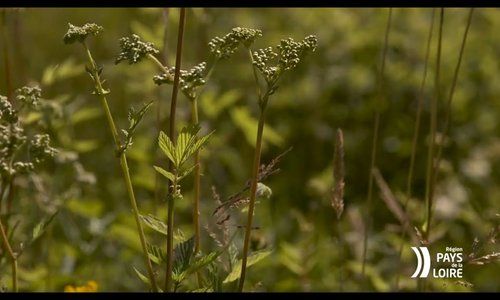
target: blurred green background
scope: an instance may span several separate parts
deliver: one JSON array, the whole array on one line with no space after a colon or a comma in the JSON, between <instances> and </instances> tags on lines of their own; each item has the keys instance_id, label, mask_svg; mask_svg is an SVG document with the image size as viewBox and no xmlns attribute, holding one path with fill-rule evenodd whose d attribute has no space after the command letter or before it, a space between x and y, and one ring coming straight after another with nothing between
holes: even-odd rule
<instances>
[{"instance_id":1,"label":"blurred green background","mask_svg":"<svg viewBox=\"0 0 500 300\"><path fill-rule=\"evenodd\" d=\"M400 237L399 223L380 198L376 186L372 216L375 221L369 238L367 281L359 280L364 216L378 70L388 9L293 9L289 8L257 9L197 9L188 9L182 66L187 68L207 59L209 39L225 34L237 26L261 29L264 35L254 43L254 49L277 45L282 38L291 37L298 40L310 34L318 35L319 47L294 72L286 75L268 108L262 162L267 162L288 148L294 147L282 160L279 173L270 177L266 183L273 191L272 198L258 203L256 215L255 247L270 247L274 253L248 270L248 288L261 291L389 291L400 274L402 290L415 290L416 281L410 278L416 265L410 242L405 243L402 267L397 260ZM128 108L154 99L155 104L140 127L128 156L140 210L166 219L166 205L155 192L156 176L152 164L167 165L156 149L159 116L162 130L167 130L171 86L154 86L152 77L158 70L149 62L131 66L126 64L114 65L120 37L135 33L163 50L161 55L170 65L174 64L179 9L142 8L114 9L7 9L1 49L0 94L6 95L4 47L8 47L13 88L36 83L43 88L43 96L59 108L59 116L52 121L51 133L55 146L64 151L38 175L20 182L13 219L21 220L17 243L30 233L30 227L42 216L59 208L59 213L45 236L25 251L20 264L20 281L22 290L63 291L65 285L97 280L100 291L134 291L146 289L131 267L144 268L132 215L117 162L112 155L113 143L97 98L90 95L91 84L84 70L85 55L81 47L63 45L62 38L70 23L77 25L94 22L104 27L104 33L89 42L96 62L103 65L110 92L110 106L120 128L126 128ZM435 239L430 251L441 251L447 246L464 247L464 254L470 253L474 237L484 242L492 229L498 230L500 207L500 100L500 38L500 11L496 9L475 9L453 103L451 127L446 140L436 194ZM202 131L217 130L202 154L203 167L201 223L216 228L212 212L217 205L212 198L211 185L215 186L223 199L238 191L250 176L258 109L251 70L246 53L240 50L229 60L219 64L199 102ZM382 113L379 152L377 166L395 194L402 202L405 189L419 88L423 70L426 41L432 9L394 9L387 56L384 92L388 105ZM409 213L421 226L424 214L425 169L430 100L434 92L433 86L436 39L433 39L415 177L414 199L410 200ZM442 66L442 95L448 95L466 21L467 9L446 9L443 33ZM465 266L463 280L474 285L467 288L453 280L429 280L429 289L439 291L500 291L498 261L482 266ZM344 131L346 176L344 216L338 222L330 203L334 141L336 127ZM191 231L191 179L185 185L185 201L176 206L176 223L188 236ZM189 120L190 103L181 95L178 114L178 129ZM234 213L231 230L244 223L243 214ZM164 238L148 230L150 240L164 247ZM203 248L211 248L215 245L204 230ZM0 269L0 285L9 286L11 281ZM489 243L484 253L498 251L498 245ZM444 107L444 98L440 105L440 115ZM241 244L243 232L236 239ZM166 181L161 179L163 193Z\"/></svg>"}]
</instances>

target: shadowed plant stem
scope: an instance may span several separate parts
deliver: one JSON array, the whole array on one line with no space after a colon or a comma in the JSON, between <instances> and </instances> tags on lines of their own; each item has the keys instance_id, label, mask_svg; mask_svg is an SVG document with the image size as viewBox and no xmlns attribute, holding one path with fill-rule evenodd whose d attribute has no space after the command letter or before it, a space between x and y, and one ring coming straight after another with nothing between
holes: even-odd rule
<instances>
[{"instance_id":1,"label":"shadowed plant stem","mask_svg":"<svg viewBox=\"0 0 500 300\"><path fill-rule=\"evenodd\" d=\"M460 68L464 52L468 34L471 23L474 8L470 8L464 33L460 50L456 67L455 68L451 89L447 101L445 111L444 123L442 135L443 139L446 136L449 129L451 112L451 106L457 82ZM435 162L433 180L435 181L431 188L435 189L439 168L440 162L442 157L443 141L442 139L437 145L437 153ZM434 189L430 192L434 194Z\"/></svg>"},{"instance_id":2,"label":"shadowed plant stem","mask_svg":"<svg viewBox=\"0 0 500 300\"><path fill-rule=\"evenodd\" d=\"M250 198L249 203L247 220L245 230L245 236L243 250L241 271L238 290L242 292L243 290L246 272L247 259L248 255L251 233L252 224L254 212L259 169L261 152L263 131L264 127L265 119L265 111L267 104L268 97L269 96L265 95L261 103L260 110L260 114L258 124L257 132L256 145L253 164L252 169L252 179L250 191Z\"/></svg>"},{"instance_id":3,"label":"shadowed plant stem","mask_svg":"<svg viewBox=\"0 0 500 300\"><path fill-rule=\"evenodd\" d=\"M373 184L373 176L372 174L376 164L378 141L380 122L380 106L383 106L383 84L385 65L387 53L389 35L390 31L392 16L392 8L389 8L386 30L385 29L384 44L382 54L380 71L378 75L378 80L377 101L375 110L372 145L370 168L368 184L368 189L366 205L366 219L363 239L362 266L361 273L364 278L367 259L368 237L373 221L371 216L372 212Z\"/></svg>"},{"instance_id":4,"label":"shadowed plant stem","mask_svg":"<svg viewBox=\"0 0 500 300\"><path fill-rule=\"evenodd\" d=\"M18 292L17 260L17 255L13 250L10 244L8 236L5 228L1 219L0 217L0 232L2 239L5 251L8 255L11 261L12 275L12 288L14 292ZM0 204L1 202L2 197L3 198L6 188L4 184L3 183L0 189Z\"/></svg>"},{"instance_id":5,"label":"shadowed plant stem","mask_svg":"<svg viewBox=\"0 0 500 300\"><path fill-rule=\"evenodd\" d=\"M147 270L152 289L154 292L158 292L158 290L151 262L148 255L146 239L140 219L140 215L134 193L130 175L126 156L124 151L120 151L119 156L120 164L128 195L133 212L138 231L139 236L142 249ZM105 113L112 136L117 150L120 149L120 142L118 132L113 118L105 95L105 91L102 86L102 82L98 73L96 64L91 54L89 49L85 43L83 43L88 59L93 71L93 75L95 79L96 89L100 96L101 103Z\"/></svg>"},{"instance_id":6,"label":"shadowed plant stem","mask_svg":"<svg viewBox=\"0 0 500 300\"><path fill-rule=\"evenodd\" d=\"M412 141L412 147L408 174L406 186L406 194L405 201L403 205L403 210L406 214L409 201L412 196L412 188L417 147L421 120L421 115L423 104L424 90L426 83L430 50L433 32L435 16L435 8L432 9L431 21L427 40L423 73L422 80L419 91L415 124L414 133ZM398 252L398 259L399 265L398 270L400 271L402 264L401 259L407 228L410 224L404 223L401 235L401 243ZM395 284L395 289L399 291L399 281L401 272L397 273Z\"/></svg>"},{"instance_id":7,"label":"shadowed plant stem","mask_svg":"<svg viewBox=\"0 0 500 300\"><path fill-rule=\"evenodd\" d=\"M1 25L2 26L1 31L2 39L3 43L4 61L4 68L6 84L6 88L7 96L8 100L12 102L12 83L10 64L9 49L7 39L7 32L6 9L4 8L1 13L2 18Z\"/></svg>"},{"instance_id":8,"label":"shadowed plant stem","mask_svg":"<svg viewBox=\"0 0 500 300\"><path fill-rule=\"evenodd\" d=\"M431 217L432 219L432 214L434 183L434 173L433 169L435 156L435 150L434 148L436 140L437 119L438 105L440 98L440 69L441 57L442 35L444 16L444 8L440 8L438 39L435 76L435 96L430 106L430 136L428 148L425 195L426 197L426 208L425 223L424 236L425 240L429 240Z\"/></svg>"},{"instance_id":9,"label":"shadowed plant stem","mask_svg":"<svg viewBox=\"0 0 500 300\"><path fill-rule=\"evenodd\" d=\"M175 142L175 123L177 99L179 87L181 63L184 31L186 15L185 17L185 8L180 9L176 57L174 78L171 101L169 125L169 137L174 144ZM167 223L168 223L167 232L167 251L166 256L167 260L166 269L165 292L170 292L172 285L173 257L173 247L174 205L174 195L176 188L176 182L173 182L173 186L170 188L167 205L168 218ZM173 163L169 161L169 171L173 172ZM168 75L168 72L164 73Z\"/></svg>"},{"instance_id":10,"label":"shadowed plant stem","mask_svg":"<svg viewBox=\"0 0 500 300\"><path fill-rule=\"evenodd\" d=\"M242 263L240 276L238 285L238 289L241 293L243 291L246 273L247 260L251 235L251 231L254 212L259 169L262 143L263 132L265 121L265 111L269 97L269 91L271 88L268 84L268 91L263 97L262 94L260 84L254 64L254 60L253 55L250 49L248 49L249 58L250 60L258 96L260 112L257 131L256 144L252 169L252 177L250 191L250 196L247 220L245 230L245 234L242 257Z\"/></svg>"}]
</instances>

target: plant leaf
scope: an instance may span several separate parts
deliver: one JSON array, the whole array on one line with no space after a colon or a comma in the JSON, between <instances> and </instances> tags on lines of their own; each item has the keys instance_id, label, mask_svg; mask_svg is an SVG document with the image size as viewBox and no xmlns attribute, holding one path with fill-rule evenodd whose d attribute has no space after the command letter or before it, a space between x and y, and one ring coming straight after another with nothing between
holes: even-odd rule
<instances>
[{"instance_id":1,"label":"plant leaf","mask_svg":"<svg viewBox=\"0 0 500 300\"><path fill-rule=\"evenodd\" d=\"M174 258L173 273L180 274L188 268L191 260L194 255L194 236L179 244L174 250Z\"/></svg>"},{"instance_id":2,"label":"plant leaf","mask_svg":"<svg viewBox=\"0 0 500 300\"><path fill-rule=\"evenodd\" d=\"M178 177L178 181L179 181L192 172L193 170L196 166L197 165L194 165L190 167L181 173L182 174Z\"/></svg>"},{"instance_id":3,"label":"plant leaf","mask_svg":"<svg viewBox=\"0 0 500 300\"><path fill-rule=\"evenodd\" d=\"M157 166L153 166L156 171L168 179L172 182L174 182L175 178L174 174L171 173L162 168ZM180 181L180 178L179 179Z\"/></svg>"},{"instance_id":4,"label":"plant leaf","mask_svg":"<svg viewBox=\"0 0 500 300\"><path fill-rule=\"evenodd\" d=\"M271 253L271 250L263 250L254 253L250 256L247 259L247 267L249 267L255 264L266 257ZM237 264L233 266L231 273L227 276L223 282L224 283L232 282L236 280L240 277L242 260L240 259Z\"/></svg>"},{"instance_id":5,"label":"plant leaf","mask_svg":"<svg viewBox=\"0 0 500 300\"><path fill-rule=\"evenodd\" d=\"M159 140L158 143L160 148L169 159L174 165L177 168L179 165L177 160L176 159L176 149L174 145L168 136L162 131L161 131L159 136Z\"/></svg>"},{"instance_id":6,"label":"plant leaf","mask_svg":"<svg viewBox=\"0 0 500 300\"><path fill-rule=\"evenodd\" d=\"M168 225L163 222L154 216L150 214L146 215L148 216L140 215L141 219L145 225L156 231L165 235L167 235L167 231Z\"/></svg>"},{"instance_id":7,"label":"plant leaf","mask_svg":"<svg viewBox=\"0 0 500 300\"><path fill-rule=\"evenodd\" d=\"M138 270L134 267L133 268L134 270L140 280L148 285L150 285L150 283L149 279Z\"/></svg>"},{"instance_id":8,"label":"plant leaf","mask_svg":"<svg viewBox=\"0 0 500 300\"><path fill-rule=\"evenodd\" d=\"M163 262L166 261L166 256L165 254L160 247L148 243L146 244L149 258L155 263L159 265Z\"/></svg>"},{"instance_id":9,"label":"plant leaf","mask_svg":"<svg viewBox=\"0 0 500 300\"><path fill-rule=\"evenodd\" d=\"M32 233L32 237L31 242L33 242L41 236L45 231L47 227L53 220L58 213L58 211L55 212L55 213L48 217L42 219L34 228Z\"/></svg>"}]
</instances>

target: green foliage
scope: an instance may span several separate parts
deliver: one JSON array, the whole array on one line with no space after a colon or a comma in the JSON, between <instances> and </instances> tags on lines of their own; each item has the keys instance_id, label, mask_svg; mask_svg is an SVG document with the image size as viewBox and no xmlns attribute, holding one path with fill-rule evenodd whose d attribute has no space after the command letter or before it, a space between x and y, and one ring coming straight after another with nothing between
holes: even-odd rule
<instances>
[{"instance_id":1,"label":"green foliage","mask_svg":"<svg viewBox=\"0 0 500 300\"><path fill-rule=\"evenodd\" d=\"M158 141L159 146L162 151L173 164L178 174L190 157L204 146L212 134L213 132L198 139L197 134L201 128L199 125L191 125L182 129L177 138L174 144L169 137L165 133L161 132L160 133ZM166 174L166 178L171 177L163 169L162 174ZM188 173L184 173L178 177L181 179ZM157 171L162 169L157 167Z\"/></svg>"},{"instance_id":2,"label":"green foliage","mask_svg":"<svg viewBox=\"0 0 500 300\"><path fill-rule=\"evenodd\" d=\"M247 259L247 267L249 267L257 263L267 257L273 251L269 250L263 250L250 254ZM241 271L241 260L239 260L234 266L232 270L227 276L224 280L223 283L227 283L232 282L238 279L239 279Z\"/></svg>"},{"instance_id":3,"label":"green foliage","mask_svg":"<svg viewBox=\"0 0 500 300\"><path fill-rule=\"evenodd\" d=\"M143 105L141 109L137 112L132 106L129 110L128 116L129 126L126 130L122 130L125 140L122 144L120 148L119 152L125 152L132 144L132 138L134 134L137 127L142 120L144 116L149 109L153 103L153 101Z\"/></svg>"}]
</instances>

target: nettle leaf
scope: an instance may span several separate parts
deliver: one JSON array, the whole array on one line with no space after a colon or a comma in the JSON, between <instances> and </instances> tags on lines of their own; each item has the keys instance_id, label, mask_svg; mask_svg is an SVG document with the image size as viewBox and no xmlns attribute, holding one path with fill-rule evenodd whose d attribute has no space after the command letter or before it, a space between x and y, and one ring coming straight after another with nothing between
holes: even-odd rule
<instances>
[{"instance_id":1,"label":"nettle leaf","mask_svg":"<svg viewBox=\"0 0 500 300\"><path fill-rule=\"evenodd\" d=\"M184 270L181 272L174 272L173 280L179 283L183 281L186 277L196 272L202 268L208 265L217 259L224 251L213 251L206 255L199 257Z\"/></svg>"},{"instance_id":2,"label":"nettle leaf","mask_svg":"<svg viewBox=\"0 0 500 300\"><path fill-rule=\"evenodd\" d=\"M197 165L194 165L185 170L179 175L178 180L179 181L192 172Z\"/></svg>"},{"instance_id":3,"label":"nettle leaf","mask_svg":"<svg viewBox=\"0 0 500 300\"><path fill-rule=\"evenodd\" d=\"M196 125L191 125L183 128L178 136L176 143L176 153L179 163L178 167L180 168L183 163L187 160L192 153L195 153L192 150L196 142L196 135L201 128L198 124L194 124Z\"/></svg>"},{"instance_id":4,"label":"nettle leaf","mask_svg":"<svg viewBox=\"0 0 500 300\"><path fill-rule=\"evenodd\" d=\"M268 256L272 251L270 250L262 250L254 253L250 256L247 259L247 267L249 267L255 264ZM223 282L223 283L227 283L232 282L240 278L242 260L240 259L233 267L232 271L231 272L226 278Z\"/></svg>"},{"instance_id":5,"label":"nettle leaf","mask_svg":"<svg viewBox=\"0 0 500 300\"><path fill-rule=\"evenodd\" d=\"M160 265L161 263L166 261L166 256L165 254L160 247L147 243L147 247L148 255L151 260L152 261L157 264Z\"/></svg>"},{"instance_id":6,"label":"nettle leaf","mask_svg":"<svg viewBox=\"0 0 500 300\"><path fill-rule=\"evenodd\" d=\"M163 222L154 216L149 214L147 216L141 215L140 214L140 218L143 222L146 225L152 229L156 231L165 235L167 235L167 231L168 225Z\"/></svg>"},{"instance_id":7,"label":"nettle leaf","mask_svg":"<svg viewBox=\"0 0 500 300\"><path fill-rule=\"evenodd\" d=\"M188 268L190 262L194 255L194 236L179 244L174 250L174 258L173 273L180 274Z\"/></svg>"},{"instance_id":8,"label":"nettle leaf","mask_svg":"<svg viewBox=\"0 0 500 300\"><path fill-rule=\"evenodd\" d=\"M168 136L162 131L161 131L159 135L159 139L158 143L160 148L163 152L175 166L178 166L178 162L176 159L176 149L174 145Z\"/></svg>"},{"instance_id":9,"label":"nettle leaf","mask_svg":"<svg viewBox=\"0 0 500 300\"><path fill-rule=\"evenodd\" d=\"M31 242L33 242L37 239L45 232L47 227L53 220L58 213L58 211L55 212L55 213L50 216L43 219L35 226L32 233L32 237Z\"/></svg>"},{"instance_id":10,"label":"nettle leaf","mask_svg":"<svg viewBox=\"0 0 500 300\"><path fill-rule=\"evenodd\" d=\"M150 285L150 283L149 279L138 270L134 267L133 268L134 270L140 280L144 283L148 285Z\"/></svg>"},{"instance_id":11,"label":"nettle leaf","mask_svg":"<svg viewBox=\"0 0 500 300\"><path fill-rule=\"evenodd\" d=\"M222 292L222 279L220 275L219 267L218 267L217 263L213 262L208 265L207 269L208 273L207 277L208 281L211 286L212 291L217 292Z\"/></svg>"},{"instance_id":12,"label":"nettle leaf","mask_svg":"<svg viewBox=\"0 0 500 300\"><path fill-rule=\"evenodd\" d=\"M132 140L133 134L134 134L137 127L142 120L145 114L149 109L153 103L153 101L150 102L144 105L139 111L136 111L132 106L129 110L128 117L129 123L129 127L125 130L121 129L125 137L125 141L122 147L121 151L126 151L132 144Z\"/></svg>"},{"instance_id":13,"label":"nettle leaf","mask_svg":"<svg viewBox=\"0 0 500 300\"><path fill-rule=\"evenodd\" d=\"M168 179L172 182L174 182L175 178L175 175L168 171L162 168L157 166L153 166L156 171ZM180 177L179 180L181 179Z\"/></svg>"}]
</instances>

